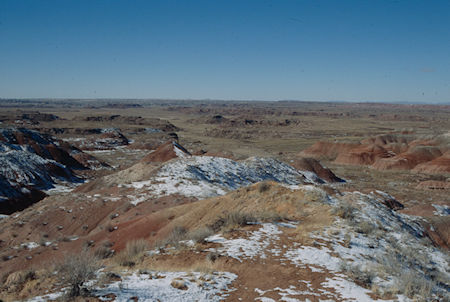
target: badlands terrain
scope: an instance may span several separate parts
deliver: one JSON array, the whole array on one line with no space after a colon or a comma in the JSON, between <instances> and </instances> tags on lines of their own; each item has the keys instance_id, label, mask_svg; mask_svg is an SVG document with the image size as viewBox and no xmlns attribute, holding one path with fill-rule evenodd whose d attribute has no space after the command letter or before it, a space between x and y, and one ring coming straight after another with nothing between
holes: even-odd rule
<instances>
[{"instance_id":1,"label":"badlands terrain","mask_svg":"<svg viewBox=\"0 0 450 302\"><path fill-rule=\"evenodd\" d=\"M382 301L450 301L450 106L340 103L146 100L0 100L0 300L5 301Z\"/></svg>"}]
</instances>

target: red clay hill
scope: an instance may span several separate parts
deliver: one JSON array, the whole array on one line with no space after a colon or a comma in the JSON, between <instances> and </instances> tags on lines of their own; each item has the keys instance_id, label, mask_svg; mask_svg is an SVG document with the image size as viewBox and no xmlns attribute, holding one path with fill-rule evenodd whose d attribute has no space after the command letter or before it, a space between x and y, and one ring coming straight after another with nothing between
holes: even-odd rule
<instances>
[{"instance_id":1,"label":"red clay hill","mask_svg":"<svg viewBox=\"0 0 450 302\"><path fill-rule=\"evenodd\" d=\"M411 136L381 135L376 137L368 138L357 143L329 142L318 142L307 149L301 152L301 156L308 156L316 158L325 158L339 164L358 165L366 165L378 170L410 170L417 172L433 174L440 173L450 173L450 146L446 139L442 137L436 137L432 139L422 139Z\"/></svg>"}]
</instances>

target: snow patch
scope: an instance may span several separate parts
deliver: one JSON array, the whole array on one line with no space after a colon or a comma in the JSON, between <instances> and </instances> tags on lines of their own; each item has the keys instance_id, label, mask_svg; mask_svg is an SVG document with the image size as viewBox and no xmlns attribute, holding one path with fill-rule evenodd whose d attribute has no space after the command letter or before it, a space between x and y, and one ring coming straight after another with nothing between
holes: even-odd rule
<instances>
[{"instance_id":1,"label":"snow patch","mask_svg":"<svg viewBox=\"0 0 450 302\"><path fill-rule=\"evenodd\" d=\"M35 242L25 242L27 243L22 243L20 246L20 247L25 248L29 250L31 250L35 248L39 247L39 244Z\"/></svg>"},{"instance_id":2,"label":"snow patch","mask_svg":"<svg viewBox=\"0 0 450 302\"><path fill-rule=\"evenodd\" d=\"M146 274L139 274L135 273L129 276L123 278L123 280L115 282L106 286L106 288L96 289L93 293L104 301L110 301L105 297L101 297L111 293L116 296L115 301L121 302L130 301L129 299L133 297L138 297L139 301L175 301L223 301L231 290L229 286L233 280L237 279L237 275L227 272L215 272L211 274L204 274L197 272L188 273L184 272L157 272L156 278L152 273ZM171 284L175 279L187 287L183 289L174 288Z\"/></svg>"},{"instance_id":3,"label":"snow patch","mask_svg":"<svg viewBox=\"0 0 450 302\"><path fill-rule=\"evenodd\" d=\"M450 207L446 205L442 205L432 204L432 206L437 210L432 213L436 216L449 216L450 214Z\"/></svg>"},{"instance_id":4,"label":"snow patch","mask_svg":"<svg viewBox=\"0 0 450 302\"><path fill-rule=\"evenodd\" d=\"M268 223L264 223L259 230L249 232L249 237L247 238L226 239L220 235L216 235L206 238L206 241L217 243L219 243L223 246L216 250L212 249L212 250L224 255L231 257L241 262L245 259L251 259L258 256L263 259L267 257L265 253L266 248L274 241L279 240L279 236L278 235L282 233L275 224ZM276 254L280 252L277 250L271 251Z\"/></svg>"}]
</instances>

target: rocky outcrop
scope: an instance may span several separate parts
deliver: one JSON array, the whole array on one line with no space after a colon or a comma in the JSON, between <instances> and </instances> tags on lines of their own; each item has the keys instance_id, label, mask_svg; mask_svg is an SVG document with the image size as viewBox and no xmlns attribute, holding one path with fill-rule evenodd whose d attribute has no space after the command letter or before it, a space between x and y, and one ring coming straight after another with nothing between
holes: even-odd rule
<instances>
[{"instance_id":1,"label":"rocky outcrop","mask_svg":"<svg viewBox=\"0 0 450 302\"><path fill-rule=\"evenodd\" d=\"M20 128L2 128L0 134L0 213L9 213L26 208L31 204L44 198L46 195L43 191L53 189L55 185L62 182L67 183L79 183L83 181L80 177L74 174L73 170L84 170L92 167L92 164L98 162L95 158L86 154L83 161L79 161L71 155L77 153L77 157L81 160L83 153L69 144L57 140L48 135L42 134L36 131Z\"/></svg>"},{"instance_id":2,"label":"rocky outcrop","mask_svg":"<svg viewBox=\"0 0 450 302\"><path fill-rule=\"evenodd\" d=\"M165 162L178 157L190 156L191 154L183 147L174 141L169 141L159 146L155 151L150 153L140 161L144 163L155 162Z\"/></svg>"},{"instance_id":3,"label":"rocky outcrop","mask_svg":"<svg viewBox=\"0 0 450 302\"><path fill-rule=\"evenodd\" d=\"M344 182L346 181L336 176L329 168L323 167L319 161L315 159L311 158L299 158L294 160L289 164L295 168L302 171L309 171L315 173L319 177L327 182Z\"/></svg>"}]
</instances>

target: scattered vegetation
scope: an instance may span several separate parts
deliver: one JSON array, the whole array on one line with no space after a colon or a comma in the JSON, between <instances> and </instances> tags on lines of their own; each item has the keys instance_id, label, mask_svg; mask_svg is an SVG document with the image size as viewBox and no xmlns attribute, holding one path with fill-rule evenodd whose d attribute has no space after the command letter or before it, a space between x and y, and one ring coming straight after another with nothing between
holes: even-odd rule
<instances>
[{"instance_id":1,"label":"scattered vegetation","mask_svg":"<svg viewBox=\"0 0 450 302\"><path fill-rule=\"evenodd\" d=\"M379 266L377 272L382 276L393 276L395 281L390 288L386 289L386 293L397 294L403 294L408 297L414 298L418 301L426 301L425 298L430 296L436 281L438 282L440 274L436 272L431 272L426 268L429 267L429 259L419 251L410 247L405 247L391 239L390 244L391 248L386 253L378 258Z\"/></svg>"},{"instance_id":2,"label":"scattered vegetation","mask_svg":"<svg viewBox=\"0 0 450 302\"><path fill-rule=\"evenodd\" d=\"M401 293L411 298L415 298L416 301L427 301L426 298L431 296L432 290L434 286L433 282L432 282L412 271L407 271L397 278L396 285L398 289L399 293Z\"/></svg>"}]
</instances>

